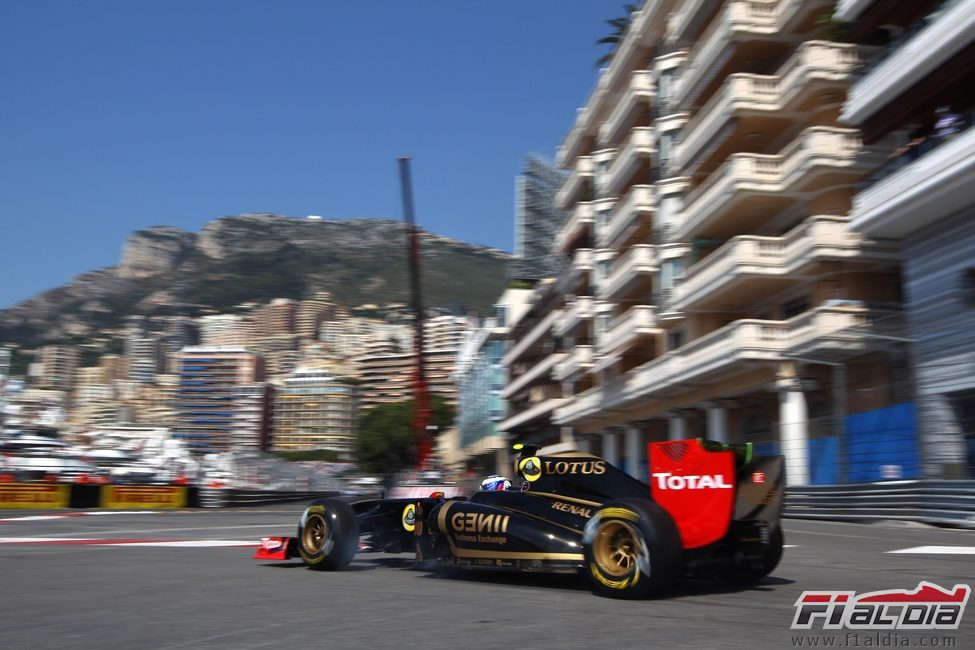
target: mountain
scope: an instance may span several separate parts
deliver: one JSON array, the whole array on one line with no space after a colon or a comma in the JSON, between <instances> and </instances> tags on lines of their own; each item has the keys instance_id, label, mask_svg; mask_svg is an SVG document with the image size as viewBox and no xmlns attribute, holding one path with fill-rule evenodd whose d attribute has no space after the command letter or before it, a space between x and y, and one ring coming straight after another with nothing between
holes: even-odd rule
<instances>
[{"instance_id":1,"label":"mountain","mask_svg":"<svg viewBox=\"0 0 975 650\"><path fill-rule=\"evenodd\" d=\"M276 297L301 299L323 289L331 292L337 301L351 307L366 304L409 303L409 282L405 225L401 222L375 219L317 220L264 214L223 217L210 222L198 234L163 225L138 231L129 236L118 265L76 276L65 286L47 291L0 312L0 341L30 346L57 341L82 340L98 329L118 328L129 314L195 313L227 310L245 301L266 302ZM487 312L504 287L509 254L421 231L421 258L424 306Z\"/></svg>"}]
</instances>

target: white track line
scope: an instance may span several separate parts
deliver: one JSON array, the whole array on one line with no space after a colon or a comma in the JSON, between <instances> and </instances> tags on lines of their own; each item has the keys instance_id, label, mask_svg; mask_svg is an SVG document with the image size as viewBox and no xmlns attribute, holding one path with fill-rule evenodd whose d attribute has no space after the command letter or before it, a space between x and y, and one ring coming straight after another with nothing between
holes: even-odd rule
<instances>
[{"instance_id":1,"label":"white track line","mask_svg":"<svg viewBox=\"0 0 975 650\"><path fill-rule=\"evenodd\" d=\"M885 553L892 554L932 554L955 555L975 555L975 547L971 546L917 546L913 547L889 551Z\"/></svg>"},{"instance_id":2,"label":"white track line","mask_svg":"<svg viewBox=\"0 0 975 650\"><path fill-rule=\"evenodd\" d=\"M220 547L255 547L259 546L259 541L229 540L162 540L121 538L117 539L110 538L50 537L0 537L0 544L25 544L71 546L121 546L144 547L195 548Z\"/></svg>"},{"instance_id":3,"label":"white track line","mask_svg":"<svg viewBox=\"0 0 975 650\"><path fill-rule=\"evenodd\" d=\"M47 515L27 515L19 517L4 518L0 519L0 523L37 521L61 519L89 516L124 515L159 514L159 511L93 511L89 512L83 512Z\"/></svg>"},{"instance_id":4,"label":"white track line","mask_svg":"<svg viewBox=\"0 0 975 650\"><path fill-rule=\"evenodd\" d=\"M256 541L222 540L198 540L194 541L174 541L152 542L131 542L98 544L101 545L143 547L161 547L184 548L225 547L257 547L260 543Z\"/></svg>"}]
</instances>

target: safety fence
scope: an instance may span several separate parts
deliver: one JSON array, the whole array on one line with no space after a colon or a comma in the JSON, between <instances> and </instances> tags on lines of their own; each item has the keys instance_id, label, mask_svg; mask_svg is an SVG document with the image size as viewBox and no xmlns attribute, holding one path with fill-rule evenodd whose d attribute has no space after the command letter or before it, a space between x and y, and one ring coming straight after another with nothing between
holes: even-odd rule
<instances>
[{"instance_id":1,"label":"safety fence","mask_svg":"<svg viewBox=\"0 0 975 650\"><path fill-rule=\"evenodd\" d=\"M975 529L975 480L929 480L921 479L860 484L791 487L787 489L785 499L785 516L789 518L861 521L894 520L916 521Z\"/></svg>"},{"instance_id":2,"label":"safety fence","mask_svg":"<svg viewBox=\"0 0 975 650\"><path fill-rule=\"evenodd\" d=\"M124 510L133 509L158 509L195 507L199 505L199 489L193 486L177 485L133 485L5 482L0 484L0 509L48 509L71 508L99 508Z\"/></svg>"}]
</instances>

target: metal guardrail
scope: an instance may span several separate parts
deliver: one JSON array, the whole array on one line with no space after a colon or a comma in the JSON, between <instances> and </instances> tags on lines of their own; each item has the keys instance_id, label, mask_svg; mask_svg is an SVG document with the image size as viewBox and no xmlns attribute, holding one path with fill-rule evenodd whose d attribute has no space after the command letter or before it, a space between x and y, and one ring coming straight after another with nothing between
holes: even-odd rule
<instances>
[{"instance_id":1,"label":"metal guardrail","mask_svg":"<svg viewBox=\"0 0 975 650\"><path fill-rule=\"evenodd\" d=\"M256 506L301 501L309 501L319 498L340 496L338 491L329 491L293 492L264 490L248 490L221 488L201 488L199 496L200 506L206 508Z\"/></svg>"},{"instance_id":2,"label":"metal guardrail","mask_svg":"<svg viewBox=\"0 0 975 650\"><path fill-rule=\"evenodd\" d=\"M794 487L786 490L784 517L789 518L868 521L873 520L903 520L956 526L975 529L975 480L952 481L928 480L922 479L860 484Z\"/></svg>"}]
</instances>

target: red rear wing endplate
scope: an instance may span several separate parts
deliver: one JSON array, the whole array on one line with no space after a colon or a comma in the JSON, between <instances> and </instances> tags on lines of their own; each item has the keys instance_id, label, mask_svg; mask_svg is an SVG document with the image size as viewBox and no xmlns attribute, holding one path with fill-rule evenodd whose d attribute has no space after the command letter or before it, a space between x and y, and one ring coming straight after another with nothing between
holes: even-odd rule
<instances>
[{"instance_id":1,"label":"red rear wing endplate","mask_svg":"<svg viewBox=\"0 0 975 650\"><path fill-rule=\"evenodd\" d=\"M701 447L696 439L648 443L648 452L650 463L650 481L652 499L669 513L676 523L685 549L702 547L715 542L726 536L733 514L735 491L735 464L733 451L710 452Z\"/></svg>"}]
</instances>

